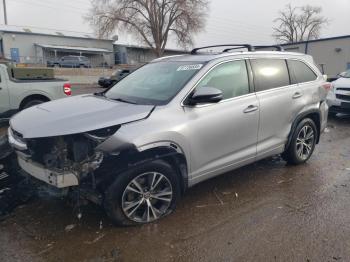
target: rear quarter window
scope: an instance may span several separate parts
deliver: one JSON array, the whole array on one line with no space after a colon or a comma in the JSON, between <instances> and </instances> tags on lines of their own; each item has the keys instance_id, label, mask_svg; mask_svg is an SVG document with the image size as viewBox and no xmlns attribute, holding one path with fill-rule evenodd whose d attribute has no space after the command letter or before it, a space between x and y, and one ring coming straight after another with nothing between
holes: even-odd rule
<instances>
[{"instance_id":1,"label":"rear quarter window","mask_svg":"<svg viewBox=\"0 0 350 262\"><path fill-rule=\"evenodd\" d=\"M317 76L311 68L303 62L302 61L294 60L288 60L288 66L291 73L291 79L293 84L295 84L313 81L317 79Z\"/></svg>"},{"instance_id":2,"label":"rear quarter window","mask_svg":"<svg viewBox=\"0 0 350 262\"><path fill-rule=\"evenodd\" d=\"M255 86L256 88L256 92L261 91L268 90L274 88L286 86L290 85L290 82L288 70L286 62L284 59L255 59L250 61L253 69Z\"/></svg>"}]
</instances>

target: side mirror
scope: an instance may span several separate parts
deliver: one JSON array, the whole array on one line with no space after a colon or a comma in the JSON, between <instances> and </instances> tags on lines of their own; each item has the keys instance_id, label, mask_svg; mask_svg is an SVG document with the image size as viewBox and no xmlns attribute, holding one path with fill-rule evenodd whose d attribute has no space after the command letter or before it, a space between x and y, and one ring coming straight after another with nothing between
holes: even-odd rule
<instances>
[{"instance_id":1,"label":"side mirror","mask_svg":"<svg viewBox=\"0 0 350 262\"><path fill-rule=\"evenodd\" d=\"M208 103L216 103L222 100L223 98L222 91L216 88L210 87L202 87L198 89L197 89L189 99L188 102L191 105L201 104Z\"/></svg>"}]
</instances>

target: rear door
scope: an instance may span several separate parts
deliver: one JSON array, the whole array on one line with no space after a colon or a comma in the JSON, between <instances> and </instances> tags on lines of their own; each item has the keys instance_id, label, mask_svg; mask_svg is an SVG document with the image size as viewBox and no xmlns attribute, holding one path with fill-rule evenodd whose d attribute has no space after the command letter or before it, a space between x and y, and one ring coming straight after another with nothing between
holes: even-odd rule
<instances>
[{"instance_id":1,"label":"rear door","mask_svg":"<svg viewBox=\"0 0 350 262\"><path fill-rule=\"evenodd\" d=\"M302 91L297 84L291 84L291 81L287 64L286 59L273 59L266 58L262 59L252 59L251 64L253 69L256 94L259 101L260 113L260 119L258 136L257 153L259 158L275 153L279 153L283 150L290 131L292 123L296 116L302 109L304 104Z\"/></svg>"},{"instance_id":2,"label":"rear door","mask_svg":"<svg viewBox=\"0 0 350 262\"><path fill-rule=\"evenodd\" d=\"M254 160L256 155L257 134L259 113L258 106L258 102L255 93L250 91L249 79L245 60L236 60L222 63L214 67L199 83L196 88L207 87L213 87L222 91L223 95L223 100L218 103L213 104L199 105L192 107L185 107L185 112L188 118L187 125L187 129L191 151L191 179L203 180L220 173L224 170L232 169L233 166Z\"/></svg>"},{"instance_id":3,"label":"rear door","mask_svg":"<svg viewBox=\"0 0 350 262\"><path fill-rule=\"evenodd\" d=\"M290 72L292 84L298 84L299 87L304 96L304 99L308 100L310 104L312 103L312 99L314 95L318 96L318 87L322 84L323 80L319 80L317 75L307 64L302 61L298 60L291 59L287 60ZM316 83L319 82L318 84Z\"/></svg>"},{"instance_id":4,"label":"rear door","mask_svg":"<svg viewBox=\"0 0 350 262\"><path fill-rule=\"evenodd\" d=\"M287 60L291 75L291 80L293 84L298 84L299 87L303 96L302 100L304 101L305 105L314 105L326 100L327 94L323 86L325 81L323 77L319 77L320 73L315 70L317 69L312 69L308 64L303 61L294 59ZM320 107L324 110L321 110L321 130L323 130L327 124L328 114L328 110L324 109L325 103ZM348 103L350 108L350 95Z\"/></svg>"}]
</instances>

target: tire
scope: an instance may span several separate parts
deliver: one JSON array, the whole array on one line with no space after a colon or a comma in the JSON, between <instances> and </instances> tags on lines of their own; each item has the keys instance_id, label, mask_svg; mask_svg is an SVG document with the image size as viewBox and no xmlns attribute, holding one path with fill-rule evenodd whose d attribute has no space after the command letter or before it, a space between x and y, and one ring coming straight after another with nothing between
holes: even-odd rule
<instances>
[{"instance_id":1,"label":"tire","mask_svg":"<svg viewBox=\"0 0 350 262\"><path fill-rule=\"evenodd\" d=\"M335 118L337 114L337 112L331 111L329 111L328 115L333 118Z\"/></svg>"},{"instance_id":2,"label":"tire","mask_svg":"<svg viewBox=\"0 0 350 262\"><path fill-rule=\"evenodd\" d=\"M143 224L153 222L173 212L180 197L180 184L177 173L174 170L167 162L161 160L157 160L152 162L146 163L121 173L117 177L110 187L106 190L105 195L104 206L107 214L116 225L123 226L130 226ZM136 193L141 192L138 188L142 187L142 193ZM166 201L155 198L160 197ZM152 191L152 185L156 185ZM152 208L148 205L150 204Z\"/></svg>"},{"instance_id":3,"label":"tire","mask_svg":"<svg viewBox=\"0 0 350 262\"><path fill-rule=\"evenodd\" d=\"M33 99L35 100L31 100L27 102L22 106L21 110L23 110L31 107L45 102L48 102L43 100L37 99Z\"/></svg>"},{"instance_id":4,"label":"tire","mask_svg":"<svg viewBox=\"0 0 350 262\"><path fill-rule=\"evenodd\" d=\"M310 158L315 148L316 142L318 135L318 131L315 124L313 120L309 118L304 118L306 119L301 120L294 131L291 141L288 147L282 155L283 158L290 164L296 165L304 163ZM305 138L304 140L303 135Z\"/></svg>"}]
</instances>

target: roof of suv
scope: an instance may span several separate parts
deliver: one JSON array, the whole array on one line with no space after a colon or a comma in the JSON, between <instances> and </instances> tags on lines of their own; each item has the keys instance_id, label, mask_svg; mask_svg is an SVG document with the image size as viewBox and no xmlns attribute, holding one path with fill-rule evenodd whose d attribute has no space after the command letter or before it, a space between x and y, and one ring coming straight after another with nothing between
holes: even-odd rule
<instances>
[{"instance_id":1,"label":"roof of suv","mask_svg":"<svg viewBox=\"0 0 350 262\"><path fill-rule=\"evenodd\" d=\"M264 57L268 56L275 57L273 56L284 57L303 57L310 60L311 56L300 53L292 52L269 51L245 51L243 52L235 52L213 53L204 53L192 54L180 55L170 56L159 58L152 61L154 62L165 61L190 62L209 62L209 61L225 57L231 57L235 56L242 57L255 57L264 56Z\"/></svg>"}]
</instances>

